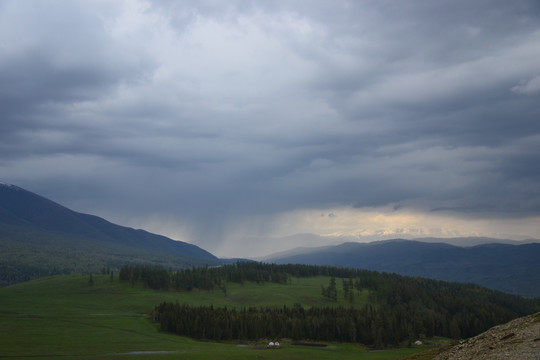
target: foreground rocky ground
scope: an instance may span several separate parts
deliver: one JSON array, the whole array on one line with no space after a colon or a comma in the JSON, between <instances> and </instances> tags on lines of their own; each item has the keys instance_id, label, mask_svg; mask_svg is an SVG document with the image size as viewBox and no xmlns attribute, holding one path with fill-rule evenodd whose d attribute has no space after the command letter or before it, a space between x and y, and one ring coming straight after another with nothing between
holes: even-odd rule
<instances>
[{"instance_id":1,"label":"foreground rocky ground","mask_svg":"<svg viewBox=\"0 0 540 360\"><path fill-rule=\"evenodd\" d=\"M512 359L521 360L540 360L540 313L516 319L508 323L494 327L462 344L457 345L439 353L433 360L508 360Z\"/></svg>"}]
</instances>

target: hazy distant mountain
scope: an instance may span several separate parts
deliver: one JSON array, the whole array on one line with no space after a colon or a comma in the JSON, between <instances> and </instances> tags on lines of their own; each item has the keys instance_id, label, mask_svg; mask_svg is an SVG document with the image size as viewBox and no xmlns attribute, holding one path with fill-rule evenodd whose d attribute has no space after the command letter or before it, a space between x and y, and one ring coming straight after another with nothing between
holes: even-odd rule
<instances>
[{"instance_id":1,"label":"hazy distant mountain","mask_svg":"<svg viewBox=\"0 0 540 360\"><path fill-rule=\"evenodd\" d=\"M331 247L349 242L358 243L365 243L392 240L396 240L396 238L377 238L349 236L324 236L305 233L281 237L255 238L254 241L260 241L264 243L271 244L275 250L272 253L270 249L266 255L257 257L258 260L265 261L284 256L290 256L296 254L302 254L316 251L320 251L327 247ZM517 245L531 243L540 243L540 239L514 240L483 237L458 237L448 238L425 237L419 238L406 239L413 241L432 243L443 243L463 247L470 247L485 244L497 243ZM299 244L298 247L291 249L286 248L292 244ZM279 250L284 247L286 250Z\"/></svg>"},{"instance_id":2,"label":"hazy distant mountain","mask_svg":"<svg viewBox=\"0 0 540 360\"><path fill-rule=\"evenodd\" d=\"M519 241L515 240L503 239L492 238L486 237L466 237L444 238L427 237L423 238L416 238L410 240L416 241L432 243L444 243L462 247L469 247L486 244L491 244L495 243L500 244L504 244L517 245L531 243L540 243L540 240L536 239L530 239Z\"/></svg>"},{"instance_id":3,"label":"hazy distant mountain","mask_svg":"<svg viewBox=\"0 0 540 360\"><path fill-rule=\"evenodd\" d=\"M419 276L443 280L461 282L470 282L502 291L528 296L540 297L540 243L514 245L506 244L486 244L469 247L461 247L443 243L432 243L397 239L393 240L365 243L344 243L340 245L308 249L304 252L297 248L289 253L281 253L277 256L267 256L264 261L279 263L294 263L320 265L330 265L390 272L414 276Z\"/></svg>"},{"instance_id":4,"label":"hazy distant mountain","mask_svg":"<svg viewBox=\"0 0 540 360\"><path fill-rule=\"evenodd\" d=\"M140 262L175 267L182 267L218 263L219 259L210 253L194 245L174 240L142 230L116 225L96 216L76 212L45 198L16 186L0 183L0 284L4 284L48 274L78 271L95 271L101 267L117 267L127 262Z\"/></svg>"}]
</instances>

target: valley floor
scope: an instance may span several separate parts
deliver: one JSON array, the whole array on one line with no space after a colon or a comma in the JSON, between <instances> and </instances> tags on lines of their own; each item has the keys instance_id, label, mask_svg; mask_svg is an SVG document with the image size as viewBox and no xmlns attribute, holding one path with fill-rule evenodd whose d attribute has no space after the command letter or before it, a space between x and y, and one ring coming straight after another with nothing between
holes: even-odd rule
<instances>
[{"instance_id":1,"label":"valley floor","mask_svg":"<svg viewBox=\"0 0 540 360\"><path fill-rule=\"evenodd\" d=\"M325 347L297 346L282 340L280 348L268 349L265 342L244 344L204 342L160 332L148 315L155 305L163 301L185 301L208 304L220 297L226 303L232 296L239 304L250 301L249 292L248 285L237 292L232 287L227 296L218 292L200 292L187 295L183 293L151 291L142 287L119 283L115 278L112 282L108 276L93 275L93 284L89 283L88 275L71 275L45 278L0 289L0 359L132 359L178 359L181 353L181 358L198 359L354 359L395 359L424 350L426 348L418 347L378 351L371 351L359 344L340 344L330 343ZM293 296L289 299L267 300L271 302L294 301ZM313 284L313 292L320 292L319 284Z\"/></svg>"}]
</instances>

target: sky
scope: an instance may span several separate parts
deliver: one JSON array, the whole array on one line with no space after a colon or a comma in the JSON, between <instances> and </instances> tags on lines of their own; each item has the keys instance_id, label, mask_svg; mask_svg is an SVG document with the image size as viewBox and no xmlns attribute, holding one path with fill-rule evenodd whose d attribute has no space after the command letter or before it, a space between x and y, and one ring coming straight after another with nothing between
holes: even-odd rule
<instances>
[{"instance_id":1,"label":"sky","mask_svg":"<svg viewBox=\"0 0 540 360\"><path fill-rule=\"evenodd\" d=\"M480 236L515 239L540 238L540 3L536 0L301 1L217 1L0 0L0 181L14 184L81 212L97 215L119 224L144 229L200 246L219 256L257 256L301 246L318 246L344 239L363 241L393 238Z\"/></svg>"}]
</instances>

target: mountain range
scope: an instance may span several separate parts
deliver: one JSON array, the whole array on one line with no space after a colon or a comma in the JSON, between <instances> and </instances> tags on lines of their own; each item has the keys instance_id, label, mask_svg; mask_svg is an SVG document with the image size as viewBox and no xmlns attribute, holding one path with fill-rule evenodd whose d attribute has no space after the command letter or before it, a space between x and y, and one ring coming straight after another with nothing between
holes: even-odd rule
<instances>
[{"instance_id":1,"label":"mountain range","mask_svg":"<svg viewBox=\"0 0 540 360\"><path fill-rule=\"evenodd\" d=\"M209 252L196 246L145 231L117 225L99 217L74 211L34 193L13 185L0 183L0 286L54 274L99 272L117 269L126 264L141 264L158 265L171 269L228 263L235 260L220 259ZM482 238L426 239L419 241L397 239L367 243L347 242L338 245L308 248L298 248L268 256L259 260L272 263L293 263L317 265L330 265L398 273L403 275L418 276L449 281L475 283L486 287L529 297L540 297L540 244ZM310 240L317 235L310 235Z\"/></svg>"},{"instance_id":2,"label":"mountain range","mask_svg":"<svg viewBox=\"0 0 540 360\"><path fill-rule=\"evenodd\" d=\"M404 275L424 277L447 281L475 283L490 288L530 297L540 297L540 243L514 244L492 243L466 247L452 245L445 243L426 242L398 239L367 243L346 242L340 245L311 248L301 248L268 256L264 260L280 264L291 263L339 266L397 273Z\"/></svg>"}]
</instances>

